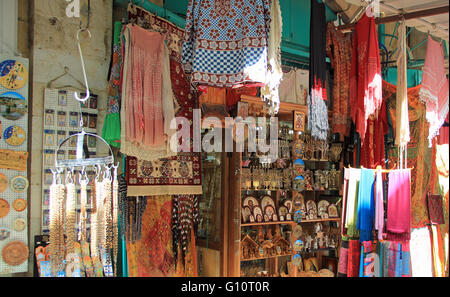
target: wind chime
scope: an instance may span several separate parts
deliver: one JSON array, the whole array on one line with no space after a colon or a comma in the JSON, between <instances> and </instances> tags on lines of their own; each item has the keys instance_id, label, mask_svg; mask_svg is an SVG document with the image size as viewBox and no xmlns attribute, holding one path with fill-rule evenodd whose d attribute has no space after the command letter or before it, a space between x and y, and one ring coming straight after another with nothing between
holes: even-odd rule
<instances>
[{"instance_id":1,"label":"wind chime","mask_svg":"<svg viewBox=\"0 0 450 297\"><path fill-rule=\"evenodd\" d=\"M114 158L112 150L108 143L101 137L84 131L82 117L80 117L80 124L81 132L70 136L61 142L55 153L55 169L52 169L53 175L53 181L50 190L50 237L49 252L52 276L88 276L116 276L116 270L118 251L118 182L117 171L118 165L114 165ZM109 155L105 157L91 157L92 153L88 152L87 137L94 137L101 140L109 149ZM58 153L63 145L76 136L76 159L58 160ZM81 114L81 107L90 97L89 88L78 34L82 31L90 32L86 29L80 29L77 33L78 46L86 89L85 96L81 99L75 91L74 98L80 103L80 116ZM76 218L76 186L77 182L80 189L80 218L78 224ZM96 175L90 179L87 173L89 168L93 169ZM88 186L91 186L91 196L90 207L88 201ZM90 208L90 233L87 228L89 221L88 213Z\"/></svg>"}]
</instances>

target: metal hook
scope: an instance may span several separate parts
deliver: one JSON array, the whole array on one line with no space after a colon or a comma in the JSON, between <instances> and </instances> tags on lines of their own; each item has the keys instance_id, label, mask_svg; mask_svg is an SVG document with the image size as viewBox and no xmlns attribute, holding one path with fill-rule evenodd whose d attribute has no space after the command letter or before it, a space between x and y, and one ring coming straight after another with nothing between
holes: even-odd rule
<instances>
[{"instance_id":1,"label":"metal hook","mask_svg":"<svg viewBox=\"0 0 450 297\"><path fill-rule=\"evenodd\" d=\"M91 34L89 30L86 28L87 29L82 29L78 30L76 35L78 48L80 57L81 63L84 79L86 89L86 93L84 98L81 98L79 97L77 92L74 92L74 95L75 99L83 103L84 103L88 100L90 96L89 87L86 74L85 65L82 52L79 36L79 33L83 31L87 31L89 35L89 38L91 38Z\"/></svg>"},{"instance_id":2,"label":"metal hook","mask_svg":"<svg viewBox=\"0 0 450 297\"><path fill-rule=\"evenodd\" d=\"M88 18L86 27L83 29L86 30L89 28L90 22L90 12L91 14L90 0L88 0L88 16L87 16ZM80 21L80 29L82 29L82 21Z\"/></svg>"}]
</instances>

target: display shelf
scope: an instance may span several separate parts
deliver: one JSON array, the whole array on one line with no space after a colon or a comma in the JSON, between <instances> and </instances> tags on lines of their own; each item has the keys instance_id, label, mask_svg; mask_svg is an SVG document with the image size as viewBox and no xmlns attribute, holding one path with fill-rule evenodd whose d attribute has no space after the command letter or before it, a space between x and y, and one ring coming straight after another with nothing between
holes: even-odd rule
<instances>
[{"instance_id":1,"label":"display shelf","mask_svg":"<svg viewBox=\"0 0 450 297\"><path fill-rule=\"evenodd\" d=\"M272 256L264 257L253 258L243 259L239 260L242 262L249 261L255 261L259 260L272 259L282 257L289 256L293 256L293 253L288 253L284 254Z\"/></svg>"},{"instance_id":2,"label":"display shelf","mask_svg":"<svg viewBox=\"0 0 450 297\"><path fill-rule=\"evenodd\" d=\"M299 223L309 223L322 222L326 222L339 221L342 219L338 218L329 218L327 219L323 219L307 220L303 220Z\"/></svg>"},{"instance_id":3,"label":"display shelf","mask_svg":"<svg viewBox=\"0 0 450 297\"><path fill-rule=\"evenodd\" d=\"M291 225L296 222L292 221L277 221L275 222L264 222L246 223L241 223L241 227L256 226L274 225Z\"/></svg>"}]
</instances>

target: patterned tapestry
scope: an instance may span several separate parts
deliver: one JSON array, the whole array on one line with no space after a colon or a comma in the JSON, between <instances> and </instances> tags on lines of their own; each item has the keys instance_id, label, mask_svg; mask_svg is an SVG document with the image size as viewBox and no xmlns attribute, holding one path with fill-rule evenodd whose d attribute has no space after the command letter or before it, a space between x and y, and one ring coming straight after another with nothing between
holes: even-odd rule
<instances>
[{"instance_id":1,"label":"patterned tapestry","mask_svg":"<svg viewBox=\"0 0 450 297\"><path fill-rule=\"evenodd\" d=\"M175 157L150 162L139 160L134 157L127 157L126 163L127 169L127 174L128 196L151 195L194 195L202 193L201 178L201 157L200 153L193 153L180 153ZM198 105L198 95L191 88L188 77L186 77L181 65L181 49L184 30L165 20L135 5L130 5L128 10L129 14L129 22L134 23L146 29L164 33L170 52L170 67L172 86L176 101L176 116L189 119L191 126L191 139L193 136L193 111Z\"/></svg>"}]
</instances>

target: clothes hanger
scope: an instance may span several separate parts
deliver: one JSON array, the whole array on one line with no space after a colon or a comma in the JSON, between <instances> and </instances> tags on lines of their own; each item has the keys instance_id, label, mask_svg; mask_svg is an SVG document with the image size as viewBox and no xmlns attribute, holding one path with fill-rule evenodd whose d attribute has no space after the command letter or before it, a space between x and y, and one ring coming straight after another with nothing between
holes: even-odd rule
<instances>
[{"instance_id":1,"label":"clothes hanger","mask_svg":"<svg viewBox=\"0 0 450 297\"><path fill-rule=\"evenodd\" d=\"M76 36L77 38L77 43L80 57L81 63L84 79L86 91L85 96L84 98L80 98L76 91L74 94L75 99L83 103L87 101L89 99L90 95L89 87L86 74L85 65L82 52L81 47L79 36L79 33L83 31L84 31L88 32L89 36L89 38L91 38L91 34L89 30L87 29L79 29Z\"/></svg>"},{"instance_id":2,"label":"clothes hanger","mask_svg":"<svg viewBox=\"0 0 450 297\"><path fill-rule=\"evenodd\" d=\"M85 88L84 84L73 75L70 72L70 70L68 66L65 66L64 69L64 73L55 78L51 80L47 83L47 88L52 89L52 88L55 89L74 88L81 90ZM58 87L52 87L52 85L53 83L66 75L70 76L71 78L77 82L80 86L80 88L77 88L71 85L69 85Z\"/></svg>"}]
</instances>

